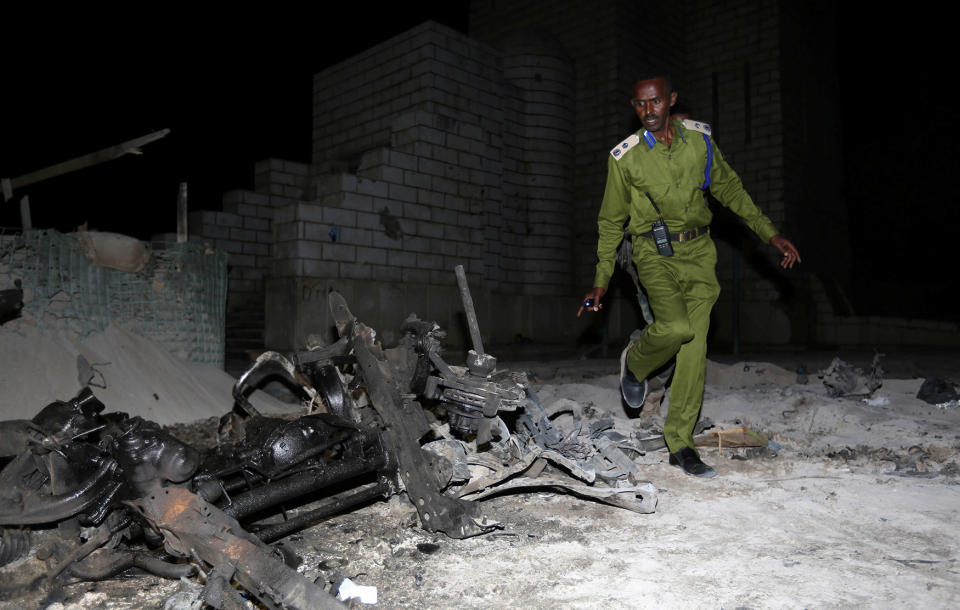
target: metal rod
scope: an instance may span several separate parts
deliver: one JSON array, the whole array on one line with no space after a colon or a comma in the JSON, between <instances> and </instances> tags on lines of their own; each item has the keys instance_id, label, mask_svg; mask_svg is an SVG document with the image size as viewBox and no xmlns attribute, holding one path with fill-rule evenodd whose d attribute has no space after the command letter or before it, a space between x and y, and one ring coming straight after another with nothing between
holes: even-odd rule
<instances>
[{"instance_id":1,"label":"metal rod","mask_svg":"<svg viewBox=\"0 0 960 610\"><path fill-rule=\"evenodd\" d=\"M269 543L292 533L311 526L321 519L341 512L353 506L382 497L390 492L390 484L385 479L375 483L370 483L342 493L334 495L321 501L318 507L308 512L281 523L266 525L259 527L248 527L256 536L265 542Z\"/></svg>"},{"instance_id":2,"label":"metal rod","mask_svg":"<svg viewBox=\"0 0 960 610\"><path fill-rule=\"evenodd\" d=\"M170 133L170 129L163 129L139 138L132 139L117 145L108 147L98 151L10 179L10 189L21 188L27 185L91 166L120 157L126 154L142 154L140 147L164 137Z\"/></svg>"},{"instance_id":3,"label":"metal rod","mask_svg":"<svg viewBox=\"0 0 960 610\"><path fill-rule=\"evenodd\" d=\"M479 355L484 355L484 351L475 310L464 269L462 265L455 266L455 272L459 289L465 312L474 350Z\"/></svg>"},{"instance_id":4,"label":"metal rod","mask_svg":"<svg viewBox=\"0 0 960 610\"><path fill-rule=\"evenodd\" d=\"M187 241L188 237L188 182L180 182L177 204L177 243L182 243Z\"/></svg>"},{"instance_id":5,"label":"metal rod","mask_svg":"<svg viewBox=\"0 0 960 610\"><path fill-rule=\"evenodd\" d=\"M32 229L32 224L30 204L29 195L25 195L20 201L20 213L22 229L25 231Z\"/></svg>"},{"instance_id":6,"label":"metal rod","mask_svg":"<svg viewBox=\"0 0 960 610\"><path fill-rule=\"evenodd\" d=\"M232 497L230 504L221 508L227 515L239 519L259 511L294 499L314 491L372 472L383 470L390 465L390 460L379 446L379 435L362 438L360 451L365 457L360 458L348 457L337 463L327 464L320 470L312 472L305 472L273 482Z\"/></svg>"}]
</instances>

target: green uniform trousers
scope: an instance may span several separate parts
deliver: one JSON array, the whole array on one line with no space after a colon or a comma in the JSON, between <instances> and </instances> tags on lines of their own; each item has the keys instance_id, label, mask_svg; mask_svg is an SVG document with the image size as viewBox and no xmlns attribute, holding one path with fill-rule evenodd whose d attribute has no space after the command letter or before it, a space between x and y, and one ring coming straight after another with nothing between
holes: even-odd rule
<instances>
[{"instance_id":1,"label":"green uniform trousers","mask_svg":"<svg viewBox=\"0 0 960 610\"><path fill-rule=\"evenodd\" d=\"M715 271L717 257L714 243L708 234L687 242L673 243L674 255L670 257L659 256L652 238L634 237L634 258L639 280L647 294L655 320L628 353L627 364L638 380L643 380L676 355L676 367L670 393L668 413L664 425L664 436L669 452L674 453L686 446L695 450L693 432L701 408L705 381L706 343L711 311L719 295L720 290Z\"/></svg>"}]
</instances>

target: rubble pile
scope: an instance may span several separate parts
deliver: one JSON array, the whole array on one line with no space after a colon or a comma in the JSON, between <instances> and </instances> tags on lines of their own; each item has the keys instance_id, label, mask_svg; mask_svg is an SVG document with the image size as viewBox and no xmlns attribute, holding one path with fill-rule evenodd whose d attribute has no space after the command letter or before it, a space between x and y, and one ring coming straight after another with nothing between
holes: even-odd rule
<instances>
[{"instance_id":1,"label":"rubble pile","mask_svg":"<svg viewBox=\"0 0 960 610\"><path fill-rule=\"evenodd\" d=\"M71 377L84 388L70 401L55 400L34 416L0 422L5 467L0 473L0 527L29 528L58 522L45 581L104 579L134 566L173 579L203 574L202 601L215 607L234 607L240 603L238 586L267 605L294 608L334 607L333 593L305 580L278 559L270 543L355 506L402 492L411 501L423 529L460 539L488 533L503 527L477 500L514 489L557 489L639 513L655 511L658 490L642 478L633 458L644 453L641 437L616 430L613 420L564 400L543 407L523 374L497 370L495 358L479 349L469 351L466 367L447 364L441 356L442 330L411 315L401 329L403 337L398 346L386 349L375 340L376 333L352 315L344 298L334 291L328 298L341 340L288 356L266 351L232 388L233 408L220 418L217 445L205 452L174 437L150 417L106 409L105 390L112 387L117 405L129 404L145 392L159 402L161 392L175 396L190 384L189 374L168 386L137 378L135 371L162 366L163 354L117 327L79 347ZM281 379L303 400L300 416L271 417L249 397L267 379ZM7 557L18 557L26 543L8 534L0 539ZM279 522L270 517L311 500L311 505ZM115 359L103 359L103 349L119 344ZM208 394L201 402L212 405L218 398Z\"/></svg>"}]
</instances>

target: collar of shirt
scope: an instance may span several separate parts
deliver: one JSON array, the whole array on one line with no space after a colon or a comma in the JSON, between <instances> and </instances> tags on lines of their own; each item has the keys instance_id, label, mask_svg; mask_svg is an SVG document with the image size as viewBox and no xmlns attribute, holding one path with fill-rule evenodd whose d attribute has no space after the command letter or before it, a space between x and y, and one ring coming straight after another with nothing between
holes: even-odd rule
<instances>
[{"instance_id":1,"label":"collar of shirt","mask_svg":"<svg viewBox=\"0 0 960 610\"><path fill-rule=\"evenodd\" d=\"M657 140L653 134L644 128L641 133L643 139L650 149L654 148ZM675 120L671 119L671 122L674 128L674 135L678 134L683 142L686 143L685 132L681 123Z\"/></svg>"}]
</instances>

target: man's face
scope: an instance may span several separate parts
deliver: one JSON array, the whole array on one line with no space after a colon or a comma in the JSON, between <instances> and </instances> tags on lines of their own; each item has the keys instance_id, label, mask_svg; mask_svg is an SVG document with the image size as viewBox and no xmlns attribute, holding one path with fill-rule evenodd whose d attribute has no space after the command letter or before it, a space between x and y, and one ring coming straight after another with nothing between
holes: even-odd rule
<instances>
[{"instance_id":1,"label":"man's face","mask_svg":"<svg viewBox=\"0 0 960 610\"><path fill-rule=\"evenodd\" d=\"M676 92L667 92L666 81L662 78L653 79L637 82L634 87L634 99L630 101L634 107L639 118L646 129L652 133L656 134L664 130L668 124L670 107L676 102L677 96Z\"/></svg>"}]
</instances>

